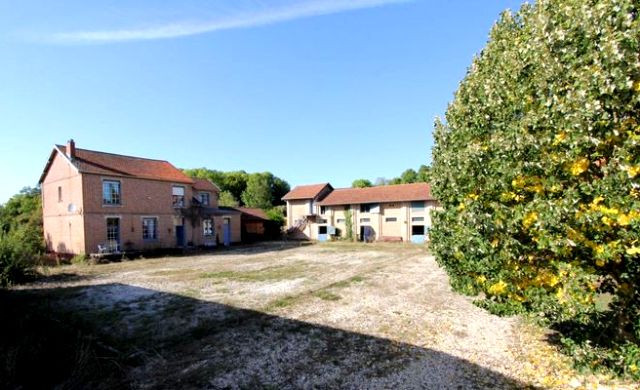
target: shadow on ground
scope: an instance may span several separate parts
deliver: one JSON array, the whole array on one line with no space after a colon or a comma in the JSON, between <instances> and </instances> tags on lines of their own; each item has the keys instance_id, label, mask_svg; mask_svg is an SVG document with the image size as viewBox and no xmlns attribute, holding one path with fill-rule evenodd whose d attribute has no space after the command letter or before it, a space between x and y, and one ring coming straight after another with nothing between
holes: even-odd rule
<instances>
[{"instance_id":1,"label":"shadow on ground","mask_svg":"<svg viewBox=\"0 0 640 390\"><path fill-rule=\"evenodd\" d=\"M0 388L47 388L55 386L63 388L308 388L522 388L526 385L463 359L437 351L384 339L188 297L120 284L11 291L0 291L0 357Z\"/></svg>"}]
</instances>

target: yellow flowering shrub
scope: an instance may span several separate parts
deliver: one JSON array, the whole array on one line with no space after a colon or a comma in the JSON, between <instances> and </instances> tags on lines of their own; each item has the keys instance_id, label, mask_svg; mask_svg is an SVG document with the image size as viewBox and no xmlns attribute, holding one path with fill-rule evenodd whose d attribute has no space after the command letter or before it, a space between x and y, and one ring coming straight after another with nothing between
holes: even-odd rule
<instances>
[{"instance_id":1,"label":"yellow flowering shrub","mask_svg":"<svg viewBox=\"0 0 640 390\"><path fill-rule=\"evenodd\" d=\"M606 322L608 328L597 331L611 343L607 348L640 344L640 56L640 12L637 0L540 0L525 6L516 14L504 13L491 32L488 43L473 62L447 110L445 121L436 120L431 186L443 209L433 215L434 225L429 234L437 260L448 271L453 288L470 294L484 292L483 306L500 313L526 312L541 313L553 324ZM614 298L605 308L598 308L596 302L605 293ZM625 373L620 362L609 363ZM601 321L604 309L610 321ZM640 362L632 361L625 366L636 367Z\"/></svg>"}]
</instances>

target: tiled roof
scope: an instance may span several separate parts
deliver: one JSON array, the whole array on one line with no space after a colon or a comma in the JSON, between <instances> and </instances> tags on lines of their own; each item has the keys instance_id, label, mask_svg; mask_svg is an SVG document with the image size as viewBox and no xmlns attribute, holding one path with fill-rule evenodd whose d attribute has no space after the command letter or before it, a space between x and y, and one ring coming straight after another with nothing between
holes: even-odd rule
<instances>
[{"instance_id":1,"label":"tiled roof","mask_svg":"<svg viewBox=\"0 0 640 390\"><path fill-rule=\"evenodd\" d=\"M282 200L309 199L313 199L327 186L331 185L328 183L320 183L322 184L304 185L295 187L282 198Z\"/></svg>"},{"instance_id":2,"label":"tiled roof","mask_svg":"<svg viewBox=\"0 0 640 390\"><path fill-rule=\"evenodd\" d=\"M364 188L351 188L335 189L318 204L323 205L341 205L371 203L412 201L425 200L433 200L428 183L414 183L412 184L389 185Z\"/></svg>"},{"instance_id":3,"label":"tiled roof","mask_svg":"<svg viewBox=\"0 0 640 390\"><path fill-rule=\"evenodd\" d=\"M193 180L167 161L142 158L108 153L76 148L76 156L73 162L81 173L122 176L185 183L193 184ZM61 152L66 154L66 146L60 145L56 146Z\"/></svg>"},{"instance_id":4,"label":"tiled roof","mask_svg":"<svg viewBox=\"0 0 640 390\"><path fill-rule=\"evenodd\" d=\"M213 183L206 179L202 179L196 178L192 180L194 181L193 188L196 190L202 191L219 192L219 188Z\"/></svg>"},{"instance_id":5,"label":"tiled roof","mask_svg":"<svg viewBox=\"0 0 640 390\"><path fill-rule=\"evenodd\" d=\"M238 210L242 212L242 216L244 219L251 220L269 220L269 218L264 210L263 210L259 208L253 208L239 207Z\"/></svg>"}]
</instances>

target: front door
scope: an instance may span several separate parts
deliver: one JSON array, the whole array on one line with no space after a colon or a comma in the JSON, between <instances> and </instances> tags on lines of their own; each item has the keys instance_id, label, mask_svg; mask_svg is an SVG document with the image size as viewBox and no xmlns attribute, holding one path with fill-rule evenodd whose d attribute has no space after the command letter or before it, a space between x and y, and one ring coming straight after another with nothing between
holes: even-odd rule
<instances>
[{"instance_id":1,"label":"front door","mask_svg":"<svg viewBox=\"0 0 640 390\"><path fill-rule=\"evenodd\" d=\"M327 241L328 237L328 231L327 226L318 226L318 241Z\"/></svg>"},{"instance_id":2,"label":"front door","mask_svg":"<svg viewBox=\"0 0 640 390\"><path fill-rule=\"evenodd\" d=\"M185 239L184 234L184 226L182 225L177 225L176 227L175 225L176 241L176 246L179 247L183 247Z\"/></svg>"},{"instance_id":3,"label":"front door","mask_svg":"<svg viewBox=\"0 0 640 390\"><path fill-rule=\"evenodd\" d=\"M231 242L231 227L230 218L225 217L223 220L223 242L225 246L229 246Z\"/></svg>"},{"instance_id":4,"label":"front door","mask_svg":"<svg viewBox=\"0 0 640 390\"><path fill-rule=\"evenodd\" d=\"M425 242L425 226L423 225L413 225L412 228L411 238L411 242L417 244L421 244Z\"/></svg>"}]
</instances>

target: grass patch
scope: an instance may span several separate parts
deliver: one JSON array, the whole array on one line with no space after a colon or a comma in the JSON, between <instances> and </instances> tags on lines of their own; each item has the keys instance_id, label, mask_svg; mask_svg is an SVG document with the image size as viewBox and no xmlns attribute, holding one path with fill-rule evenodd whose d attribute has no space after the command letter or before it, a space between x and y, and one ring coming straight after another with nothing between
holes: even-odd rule
<instances>
[{"instance_id":1,"label":"grass patch","mask_svg":"<svg viewBox=\"0 0 640 390\"><path fill-rule=\"evenodd\" d=\"M208 272L200 274L201 279L202 278L225 279L246 282L254 282L273 281L293 279L303 276L306 270L303 264L289 267L282 266L269 267L257 270L243 271L230 271Z\"/></svg>"},{"instance_id":2,"label":"grass patch","mask_svg":"<svg viewBox=\"0 0 640 390\"><path fill-rule=\"evenodd\" d=\"M304 295L301 295L297 296L286 296L282 298L277 299L268 304L264 309L266 311L271 311L271 310L283 308L291 306L300 300L303 296Z\"/></svg>"},{"instance_id":3,"label":"grass patch","mask_svg":"<svg viewBox=\"0 0 640 390\"><path fill-rule=\"evenodd\" d=\"M342 298L338 295L333 293L327 290L318 290L320 291L316 291L313 295L323 300L330 301L336 301L341 299Z\"/></svg>"},{"instance_id":4,"label":"grass patch","mask_svg":"<svg viewBox=\"0 0 640 390\"><path fill-rule=\"evenodd\" d=\"M364 277L357 275L350 278L330 284L327 288L345 288L355 283L363 282L365 279Z\"/></svg>"}]
</instances>

